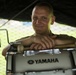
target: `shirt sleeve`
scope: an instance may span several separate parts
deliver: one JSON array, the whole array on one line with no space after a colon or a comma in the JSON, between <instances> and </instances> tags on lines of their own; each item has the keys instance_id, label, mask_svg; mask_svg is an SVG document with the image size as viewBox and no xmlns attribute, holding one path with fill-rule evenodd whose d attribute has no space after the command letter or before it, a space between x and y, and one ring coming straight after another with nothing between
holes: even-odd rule
<instances>
[{"instance_id":1,"label":"shirt sleeve","mask_svg":"<svg viewBox=\"0 0 76 75\"><path fill-rule=\"evenodd\" d=\"M69 40L76 41L76 38L75 37L63 34L59 34L61 35L57 35L57 39L59 39L64 40L62 39L66 40Z\"/></svg>"}]
</instances>

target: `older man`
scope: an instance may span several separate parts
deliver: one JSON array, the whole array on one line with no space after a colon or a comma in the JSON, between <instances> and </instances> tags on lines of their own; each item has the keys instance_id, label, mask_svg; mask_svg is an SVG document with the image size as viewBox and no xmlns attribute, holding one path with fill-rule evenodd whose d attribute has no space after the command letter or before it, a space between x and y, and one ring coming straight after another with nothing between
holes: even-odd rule
<instances>
[{"instance_id":1,"label":"older man","mask_svg":"<svg viewBox=\"0 0 76 75\"><path fill-rule=\"evenodd\" d=\"M31 50L33 49L34 50L41 50L46 49L53 48L57 46L66 45L71 44L75 44L76 39L73 37L65 35L57 35L52 33L50 29L50 26L53 25L54 21L55 21L55 17L53 13L53 9L52 6L46 3L40 3L36 5L33 9L31 17L32 21L32 25L35 32L32 36L26 37L20 39L15 41L16 42L20 43L27 48ZM6 48L4 48L2 53L5 57L7 51L8 51L10 47L10 43ZM23 50L19 50L19 52L23 52Z\"/></svg>"}]
</instances>

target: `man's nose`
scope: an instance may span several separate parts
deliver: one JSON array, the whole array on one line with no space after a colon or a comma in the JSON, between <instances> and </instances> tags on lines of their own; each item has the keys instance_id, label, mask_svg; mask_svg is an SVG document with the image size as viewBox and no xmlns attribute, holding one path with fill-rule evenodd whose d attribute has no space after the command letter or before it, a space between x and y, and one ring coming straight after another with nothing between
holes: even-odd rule
<instances>
[{"instance_id":1,"label":"man's nose","mask_svg":"<svg viewBox=\"0 0 76 75\"><path fill-rule=\"evenodd\" d=\"M36 24L40 24L40 19L37 19L36 22Z\"/></svg>"}]
</instances>

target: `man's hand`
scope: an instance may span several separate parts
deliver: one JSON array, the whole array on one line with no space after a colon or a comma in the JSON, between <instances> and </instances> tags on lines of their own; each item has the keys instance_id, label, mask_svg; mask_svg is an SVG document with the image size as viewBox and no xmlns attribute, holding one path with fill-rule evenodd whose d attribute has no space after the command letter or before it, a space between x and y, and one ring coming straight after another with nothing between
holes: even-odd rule
<instances>
[{"instance_id":1,"label":"man's hand","mask_svg":"<svg viewBox=\"0 0 76 75\"><path fill-rule=\"evenodd\" d=\"M31 44L30 49L39 50L52 48L55 46L55 42L54 39L49 36L43 36L41 37L34 37L33 44Z\"/></svg>"}]
</instances>

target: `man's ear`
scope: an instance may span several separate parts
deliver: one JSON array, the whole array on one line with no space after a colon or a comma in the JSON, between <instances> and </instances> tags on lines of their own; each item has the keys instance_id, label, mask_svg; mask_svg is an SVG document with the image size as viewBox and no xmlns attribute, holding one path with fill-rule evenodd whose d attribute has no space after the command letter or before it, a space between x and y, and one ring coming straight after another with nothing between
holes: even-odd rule
<instances>
[{"instance_id":1,"label":"man's ear","mask_svg":"<svg viewBox=\"0 0 76 75\"><path fill-rule=\"evenodd\" d=\"M55 16L52 16L52 20L51 25L53 25L55 21Z\"/></svg>"}]
</instances>

